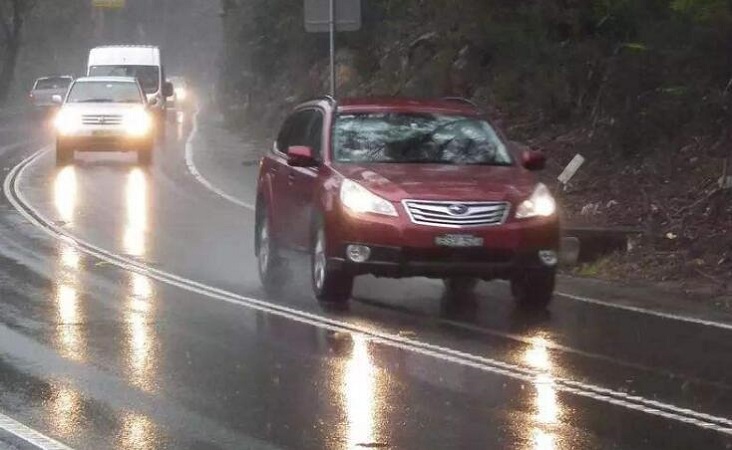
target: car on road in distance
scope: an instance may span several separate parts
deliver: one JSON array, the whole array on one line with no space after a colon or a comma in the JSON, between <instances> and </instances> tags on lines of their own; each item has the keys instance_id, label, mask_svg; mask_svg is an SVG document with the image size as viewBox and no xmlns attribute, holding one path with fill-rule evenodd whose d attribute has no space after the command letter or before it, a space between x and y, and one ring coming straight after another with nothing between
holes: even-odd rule
<instances>
[{"instance_id":1,"label":"car on road in distance","mask_svg":"<svg viewBox=\"0 0 732 450\"><path fill-rule=\"evenodd\" d=\"M257 188L255 242L260 277L266 289L275 290L284 284L291 250L309 252L313 292L320 301L341 302L350 298L355 276L367 274L390 278L425 277L442 279L457 300L470 292L480 280L509 279L513 294L521 307L544 308L550 303L554 289L560 237L556 202L546 185L539 183L533 172L545 167L543 152L520 149L487 120L481 110L464 100L353 99L338 101L326 98L300 104L286 119L271 150L262 158Z\"/></svg>"},{"instance_id":2,"label":"car on road in distance","mask_svg":"<svg viewBox=\"0 0 732 450\"><path fill-rule=\"evenodd\" d=\"M69 86L75 78L71 76L65 75L63 76L51 76L38 78L35 82L29 94L29 98L33 107L40 109L48 109L56 106L51 99L55 95L65 96Z\"/></svg>"},{"instance_id":3,"label":"car on road in distance","mask_svg":"<svg viewBox=\"0 0 732 450\"><path fill-rule=\"evenodd\" d=\"M57 94L53 100L61 106L54 120L56 132L56 158L58 164L64 165L73 161L74 151L136 151L138 162L142 165L149 165L152 159L155 140L154 121L147 104L147 99L137 79L130 77L86 77L75 80L71 85L64 100Z\"/></svg>"},{"instance_id":4,"label":"car on road in distance","mask_svg":"<svg viewBox=\"0 0 732 450\"><path fill-rule=\"evenodd\" d=\"M167 113L166 99L173 95L173 86L170 82L166 81L165 68L160 47L147 45L109 45L92 48L89 53L87 72L87 76L125 76L137 78L147 97L150 108L158 123L159 132L164 132Z\"/></svg>"},{"instance_id":5,"label":"car on road in distance","mask_svg":"<svg viewBox=\"0 0 732 450\"><path fill-rule=\"evenodd\" d=\"M193 92L191 87L186 78L182 76L171 76L169 79L173 86L173 95L168 98L168 107L173 110L178 111L185 111L189 110L193 103Z\"/></svg>"}]
</instances>

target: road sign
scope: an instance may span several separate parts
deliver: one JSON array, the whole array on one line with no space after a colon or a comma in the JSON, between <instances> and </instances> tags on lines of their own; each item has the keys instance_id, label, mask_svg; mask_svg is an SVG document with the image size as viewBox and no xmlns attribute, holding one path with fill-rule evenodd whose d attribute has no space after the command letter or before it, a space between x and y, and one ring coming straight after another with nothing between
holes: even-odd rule
<instances>
[{"instance_id":1,"label":"road sign","mask_svg":"<svg viewBox=\"0 0 732 450\"><path fill-rule=\"evenodd\" d=\"M331 12L330 7L330 0L305 0L304 9L304 18L306 31L311 32L329 32ZM361 13L361 0L334 0L335 12L335 19L336 31L356 31L360 29L362 24Z\"/></svg>"},{"instance_id":2,"label":"road sign","mask_svg":"<svg viewBox=\"0 0 732 450\"><path fill-rule=\"evenodd\" d=\"M563 184L567 184L583 164L585 162L585 158L581 154L576 154L575 156L566 167L563 172L559 175L558 180Z\"/></svg>"},{"instance_id":3,"label":"road sign","mask_svg":"<svg viewBox=\"0 0 732 450\"><path fill-rule=\"evenodd\" d=\"M126 0L92 0L92 5L94 8L109 9L120 9L126 7Z\"/></svg>"}]
</instances>

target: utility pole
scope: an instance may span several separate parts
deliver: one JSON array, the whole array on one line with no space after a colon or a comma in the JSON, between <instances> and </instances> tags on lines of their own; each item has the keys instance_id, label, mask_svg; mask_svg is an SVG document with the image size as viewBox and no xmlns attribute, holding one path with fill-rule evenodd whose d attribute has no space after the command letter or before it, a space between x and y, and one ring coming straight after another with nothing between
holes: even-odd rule
<instances>
[{"instance_id":1,"label":"utility pole","mask_svg":"<svg viewBox=\"0 0 732 450\"><path fill-rule=\"evenodd\" d=\"M329 22L330 46L329 54L330 52L330 93L333 98L337 98L336 64L336 15L336 0L329 0L329 15L330 13Z\"/></svg>"}]
</instances>

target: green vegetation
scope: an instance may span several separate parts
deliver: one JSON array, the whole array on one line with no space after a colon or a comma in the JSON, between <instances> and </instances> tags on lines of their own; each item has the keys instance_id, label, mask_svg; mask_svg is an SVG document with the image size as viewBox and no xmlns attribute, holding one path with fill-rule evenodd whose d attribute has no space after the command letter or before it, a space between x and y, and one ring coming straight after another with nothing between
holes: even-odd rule
<instances>
[{"instance_id":1,"label":"green vegetation","mask_svg":"<svg viewBox=\"0 0 732 450\"><path fill-rule=\"evenodd\" d=\"M732 86L732 11L727 0L614 0L568 1L444 0L370 0L367 4L363 31L340 35L339 63L346 94L465 95L495 107L506 114L530 117L540 125L588 120L606 144L630 155L656 143L670 141L681 134L720 134L728 129L729 90ZM226 1L227 64L222 79L222 95L232 107L250 104L281 105L284 100L312 95L325 90L327 42L324 36L306 34L302 27L302 0Z\"/></svg>"}]
</instances>

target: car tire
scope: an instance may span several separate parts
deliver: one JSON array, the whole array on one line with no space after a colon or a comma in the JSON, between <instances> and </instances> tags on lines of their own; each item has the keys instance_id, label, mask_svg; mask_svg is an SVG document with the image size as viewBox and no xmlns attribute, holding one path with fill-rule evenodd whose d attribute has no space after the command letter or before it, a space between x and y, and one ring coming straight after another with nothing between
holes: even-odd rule
<instances>
[{"instance_id":1,"label":"car tire","mask_svg":"<svg viewBox=\"0 0 732 450\"><path fill-rule=\"evenodd\" d=\"M64 166L69 164L73 162L74 156L74 149L67 144L62 141L57 141L56 146L56 162L57 166Z\"/></svg>"},{"instance_id":2,"label":"car tire","mask_svg":"<svg viewBox=\"0 0 732 450\"><path fill-rule=\"evenodd\" d=\"M513 295L519 306L524 309L537 310L545 309L550 303L552 299L556 280L556 270L540 269L538 270L528 270L514 276L511 280L511 290Z\"/></svg>"},{"instance_id":3,"label":"car tire","mask_svg":"<svg viewBox=\"0 0 732 450\"><path fill-rule=\"evenodd\" d=\"M447 278L443 280L446 292L453 298L460 299L471 296L473 295L480 279L469 277L453 277L451 278Z\"/></svg>"},{"instance_id":4,"label":"car tire","mask_svg":"<svg viewBox=\"0 0 732 450\"><path fill-rule=\"evenodd\" d=\"M258 211L255 228L255 245L257 260L258 271L261 282L266 292L273 294L279 293L286 284L287 279L286 268L286 261L281 257L278 245L271 231L269 218L266 210Z\"/></svg>"},{"instance_id":5,"label":"car tire","mask_svg":"<svg viewBox=\"0 0 732 450\"><path fill-rule=\"evenodd\" d=\"M137 154L137 161L139 165L149 167L152 163L153 155L153 151L154 145L148 144L138 149Z\"/></svg>"},{"instance_id":6,"label":"car tire","mask_svg":"<svg viewBox=\"0 0 732 450\"><path fill-rule=\"evenodd\" d=\"M332 266L328 259L326 231L322 221L318 221L313 228L311 247L311 278L313 291L317 300L328 303L346 303L350 298L352 293L354 282L354 276Z\"/></svg>"}]
</instances>

